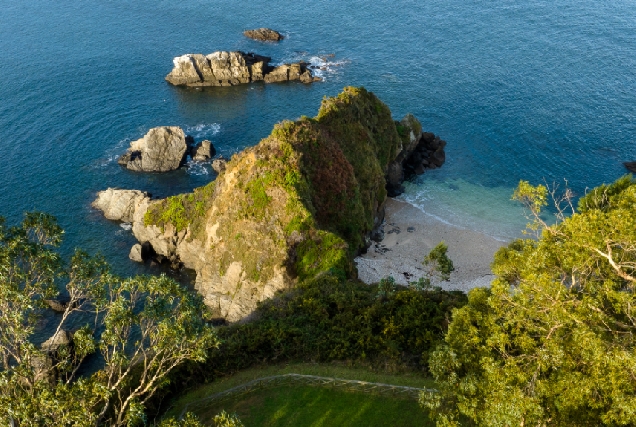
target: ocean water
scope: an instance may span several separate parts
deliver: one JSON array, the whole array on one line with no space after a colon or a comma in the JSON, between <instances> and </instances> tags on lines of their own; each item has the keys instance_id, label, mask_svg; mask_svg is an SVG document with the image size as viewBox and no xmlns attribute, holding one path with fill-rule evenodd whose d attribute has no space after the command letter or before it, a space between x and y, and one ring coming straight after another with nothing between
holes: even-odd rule
<instances>
[{"instance_id":1,"label":"ocean water","mask_svg":"<svg viewBox=\"0 0 636 427\"><path fill-rule=\"evenodd\" d=\"M377 94L392 110L396 119L411 111L427 129L447 140L447 164L409 184L403 198L444 221L506 239L518 236L526 221L520 208L509 199L520 178L536 183L566 181L578 193L623 175L622 161L636 160L636 9L632 2L501 0L285 1L182 0L178 1L116 0L97 2L26 0L0 0L0 214L15 224L28 209L54 213L66 231L65 254L77 247L104 254L121 275L152 271L128 260L128 250L135 241L129 230L105 219L89 206L97 191L113 186L145 190L162 197L190 190L215 178L208 165L196 164L168 174L139 174L120 169L115 160L131 140L141 137L151 126L180 125L199 140L207 137L225 157L265 138L277 121L315 114L324 95L336 95L345 85L361 85ZM277 62L305 59L324 66L322 83L257 84L200 91L173 87L164 81L175 56L187 53L208 53L218 50L245 50L270 56ZM244 29L268 26L282 31L288 38L278 44L254 42L241 36ZM326 62L319 57L334 53Z\"/></svg>"}]
</instances>

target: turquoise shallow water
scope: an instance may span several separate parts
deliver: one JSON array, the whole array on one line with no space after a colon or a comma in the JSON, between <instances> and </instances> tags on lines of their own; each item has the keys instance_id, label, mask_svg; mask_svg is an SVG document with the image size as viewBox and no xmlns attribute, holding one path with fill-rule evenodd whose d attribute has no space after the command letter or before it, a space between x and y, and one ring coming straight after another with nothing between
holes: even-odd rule
<instances>
[{"instance_id":1,"label":"turquoise shallow water","mask_svg":"<svg viewBox=\"0 0 636 427\"><path fill-rule=\"evenodd\" d=\"M78 246L104 255L124 274L145 271L126 258L134 238L117 224L105 220L89 206L97 191L110 186L143 189L161 197L189 190L215 178L208 167L196 167L161 175L136 174L123 170L112 160L153 125L181 125L200 139L209 137L224 156L258 142L280 120L315 114L323 95L335 95L346 85L364 85L388 104L397 119L412 111L429 130L447 140L447 165L418 178L403 197L427 212L455 225L481 230L501 238L516 236L526 220L509 198L519 178L537 182L567 181L578 193L624 174L621 161L636 160L634 138L636 127L636 10L632 2L554 1L315 1L243 2L216 0L79 2L75 1L0 0L0 148L3 169L0 178L0 214L17 222L25 210L40 209L55 214L67 231L65 252ZM170 71L174 55L237 49L268 55L279 61L306 59L333 53L322 83L307 86L300 84L256 85L200 91L172 87L162 79ZM264 44L244 39L243 29L262 26L277 28L288 36L281 44Z\"/></svg>"}]
</instances>

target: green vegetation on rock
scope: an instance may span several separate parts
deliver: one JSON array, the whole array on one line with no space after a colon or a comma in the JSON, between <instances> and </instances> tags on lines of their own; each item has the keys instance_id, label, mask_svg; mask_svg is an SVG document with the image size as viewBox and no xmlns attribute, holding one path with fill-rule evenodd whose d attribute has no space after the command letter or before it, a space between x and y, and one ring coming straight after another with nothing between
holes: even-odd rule
<instances>
[{"instance_id":1,"label":"green vegetation on rock","mask_svg":"<svg viewBox=\"0 0 636 427\"><path fill-rule=\"evenodd\" d=\"M272 133L255 146L233 156L225 171L218 176L215 186L195 190L194 194L174 196L150 206L144 224L165 227L171 223L177 232L190 226L191 236L206 244L215 242L206 248L206 273L211 275L210 282L218 282L218 276L239 282L225 293L238 295L240 285L247 289L261 288L267 283L275 283L276 288L293 287L298 280L308 280L321 273L331 272L344 277L355 277L354 256L366 246L368 237L381 218L386 192L385 172L404 144L397 130L409 136L412 132L419 134L421 128L414 118L409 122L396 123L392 118L390 110L372 93L362 88L347 87L336 97L324 99L316 117L302 117L296 121L284 121L274 126ZM226 276L232 265L239 265L242 273Z\"/></svg>"}]
</instances>

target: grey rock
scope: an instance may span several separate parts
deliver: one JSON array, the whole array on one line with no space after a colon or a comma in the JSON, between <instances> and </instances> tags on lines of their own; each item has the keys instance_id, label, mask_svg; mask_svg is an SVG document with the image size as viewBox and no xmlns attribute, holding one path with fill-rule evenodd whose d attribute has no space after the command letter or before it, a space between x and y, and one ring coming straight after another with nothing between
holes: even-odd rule
<instances>
[{"instance_id":1,"label":"grey rock","mask_svg":"<svg viewBox=\"0 0 636 427\"><path fill-rule=\"evenodd\" d=\"M150 200L150 196L147 192L143 192L138 190L126 190L110 188L98 193L96 199L92 204L93 207L102 211L107 219L125 222L133 222L135 211L143 204L147 205Z\"/></svg>"},{"instance_id":2,"label":"grey rock","mask_svg":"<svg viewBox=\"0 0 636 427\"><path fill-rule=\"evenodd\" d=\"M628 170L633 173L636 173L636 161L632 162L624 162L623 164L627 170Z\"/></svg>"},{"instance_id":3,"label":"grey rock","mask_svg":"<svg viewBox=\"0 0 636 427\"><path fill-rule=\"evenodd\" d=\"M242 33L249 38L260 41L281 41L285 37L277 31L267 28L258 28L260 29L247 30Z\"/></svg>"},{"instance_id":4,"label":"grey rock","mask_svg":"<svg viewBox=\"0 0 636 427\"><path fill-rule=\"evenodd\" d=\"M172 84L193 87L218 86L229 86L259 81L264 81L268 83L297 80L307 83L322 80L313 75L306 63L302 62L291 64L284 64L277 67L268 66L272 58L251 53L246 53L239 51L217 51L205 56L201 54L186 54L173 59L173 70L166 76L166 80Z\"/></svg>"},{"instance_id":5,"label":"grey rock","mask_svg":"<svg viewBox=\"0 0 636 427\"><path fill-rule=\"evenodd\" d=\"M217 158L212 161L212 167L214 171L220 174L221 173L226 170L227 162L228 161L223 158Z\"/></svg>"},{"instance_id":6,"label":"grey rock","mask_svg":"<svg viewBox=\"0 0 636 427\"><path fill-rule=\"evenodd\" d=\"M208 161L216 154L216 150L212 144L209 140L203 140L201 144L197 146L192 149L192 153L191 155L193 160L198 161Z\"/></svg>"},{"instance_id":7,"label":"grey rock","mask_svg":"<svg viewBox=\"0 0 636 427\"><path fill-rule=\"evenodd\" d=\"M59 330L59 331L43 343L41 347L43 351L50 353L57 351L60 347L64 345L68 345L71 343L72 337L70 333L62 329Z\"/></svg>"},{"instance_id":8,"label":"grey rock","mask_svg":"<svg viewBox=\"0 0 636 427\"><path fill-rule=\"evenodd\" d=\"M186 136L180 127L173 126L167 127L151 128L143 138L132 142L127 152L119 158L118 163L130 170L148 172L164 172L174 170L180 167L184 162L188 146Z\"/></svg>"},{"instance_id":9,"label":"grey rock","mask_svg":"<svg viewBox=\"0 0 636 427\"><path fill-rule=\"evenodd\" d=\"M46 304L53 310L57 312L64 312L68 306L68 302L63 301L58 299L47 299L49 300L45 300Z\"/></svg>"},{"instance_id":10,"label":"grey rock","mask_svg":"<svg viewBox=\"0 0 636 427\"><path fill-rule=\"evenodd\" d=\"M144 260L142 256L142 248L141 244L137 243L137 244L133 245L130 251L129 255L129 259L136 262L142 263Z\"/></svg>"}]
</instances>

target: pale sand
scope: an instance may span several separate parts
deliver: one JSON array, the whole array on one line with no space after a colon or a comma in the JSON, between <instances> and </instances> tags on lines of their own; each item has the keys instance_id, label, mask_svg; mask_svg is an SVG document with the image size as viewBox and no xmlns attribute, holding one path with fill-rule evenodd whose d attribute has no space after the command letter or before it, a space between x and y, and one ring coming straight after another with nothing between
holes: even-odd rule
<instances>
[{"instance_id":1,"label":"pale sand","mask_svg":"<svg viewBox=\"0 0 636 427\"><path fill-rule=\"evenodd\" d=\"M479 232L460 228L447 224L411 205L405 202L393 199L387 200L384 228L385 237L382 242L372 244L367 253L356 258L360 280L372 284L387 276L393 276L397 283L405 285L422 277L426 277L426 273L430 268L422 264L423 258L442 240L448 245L448 256L452 259L455 269L451 274L450 281L440 281L437 277L431 282L445 289L458 289L466 292L472 288L489 286L494 277L490 268L494 253L506 243Z\"/></svg>"}]
</instances>

